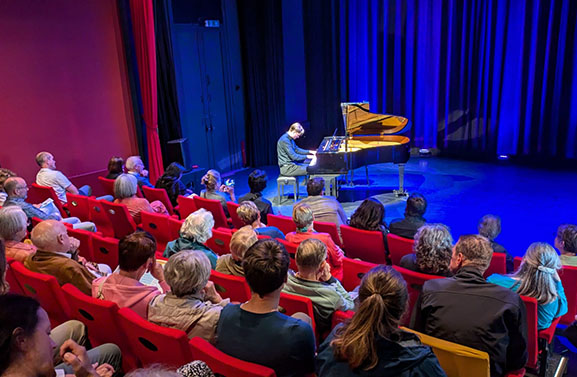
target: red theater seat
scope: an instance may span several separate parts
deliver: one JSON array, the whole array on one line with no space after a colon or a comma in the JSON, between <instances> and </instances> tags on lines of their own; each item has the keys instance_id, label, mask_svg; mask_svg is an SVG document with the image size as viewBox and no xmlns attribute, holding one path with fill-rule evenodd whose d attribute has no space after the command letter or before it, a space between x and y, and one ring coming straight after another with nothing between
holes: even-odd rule
<instances>
[{"instance_id":1,"label":"red theater seat","mask_svg":"<svg viewBox=\"0 0 577 377\"><path fill-rule=\"evenodd\" d=\"M357 258L367 262L379 264L386 264L386 257L383 236L380 231L371 231L361 230L347 225L343 225L340 227L345 253L348 258Z\"/></svg>"},{"instance_id":2,"label":"red theater seat","mask_svg":"<svg viewBox=\"0 0 577 377\"><path fill-rule=\"evenodd\" d=\"M158 201L162 202L170 215L174 215L174 209L166 191L166 190L162 189L146 187L147 186L142 186L142 188L144 195L149 202Z\"/></svg>"},{"instance_id":3,"label":"red theater seat","mask_svg":"<svg viewBox=\"0 0 577 377\"><path fill-rule=\"evenodd\" d=\"M108 217L113 227L114 233L114 238L120 239L129 234L135 232L137 226L129 212L126 205L113 203L105 201L101 201L102 206L103 206Z\"/></svg>"},{"instance_id":4,"label":"red theater seat","mask_svg":"<svg viewBox=\"0 0 577 377\"><path fill-rule=\"evenodd\" d=\"M313 226L314 230L320 233L326 233L330 235L335 244L342 248L343 248L343 244L342 244L337 225L333 223L328 222L324 222L314 221Z\"/></svg>"},{"instance_id":5,"label":"red theater seat","mask_svg":"<svg viewBox=\"0 0 577 377\"><path fill-rule=\"evenodd\" d=\"M293 221L291 217L279 215L267 214L267 226L273 226L278 228L285 235L291 232L296 231L296 226Z\"/></svg>"},{"instance_id":6,"label":"red theater seat","mask_svg":"<svg viewBox=\"0 0 577 377\"><path fill-rule=\"evenodd\" d=\"M400 265L400 261L402 257L408 254L412 254L413 250L414 240L408 239L389 233L387 236L387 240L391 261L393 265Z\"/></svg>"},{"instance_id":7,"label":"red theater seat","mask_svg":"<svg viewBox=\"0 0 577 377\"><path fill-rule=\"evenodd\" d=\"M214 227L217 228L221 227L224 228L230 228L229 224L226 217L224 210L220 201L216 200L206 199L199 196L195 196L194 199L197 208L203 208L212 213L215 223Z\"/></svg>"},{"instance_id":8,"label":"red theater seat","mask_svg":"<svg viewBox=\"0 0 577 377\"><path fill-rule=\"evenodd\" d=\"M230 298L231 301L244 302L249 300L251 296L250 288L244 277L230 275L211 270L210 279L214 284L217 291L223 298Z\"/></svg>"}]
</instances>

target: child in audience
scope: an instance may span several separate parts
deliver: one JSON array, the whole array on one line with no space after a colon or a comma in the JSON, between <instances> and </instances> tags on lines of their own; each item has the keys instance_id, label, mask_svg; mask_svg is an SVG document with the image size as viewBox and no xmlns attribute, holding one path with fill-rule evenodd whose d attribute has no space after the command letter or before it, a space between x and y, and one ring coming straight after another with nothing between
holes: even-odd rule
<instances>
[{"instance_id":1,"label":"child in audience","mask_svg":"<svg viewBox=\"0 0 577 377\"><path fill-rule=\"evenodd\" d=\"M417 232L413 249L415 253L403 256L400 261L400 266L407 269L418 272L427 274L445 276L450 276L451 274L449 267L452 255L453 240L449 230L444 224L424 224Z\"/></svg>"},{"instance_id":2,"label":"child in audience","mask_svg":"<svg viewBox=\"0 0 577 377\"><path fill-rule=\"evenodd\" d=\"M354 304L353 300L338 280L331 276L330 265L326 262L327 256L327 249L324 243L316 239L307 239L300 244L296 253L296 263L298 267L298 272L289 271L288 278L283 291L286 293L307 297L312 300L315 317L315 322L321 334L325 331L330 329L332 314L337 310L347 311L354 309Z\"/></svg>"},{"instance_id":3,"label":"child in audience","mask_svg":"<svg viewBox=\"0 0 577 377\"><path fill-rule=\"evenodd\" d=\"M316 372L318 377L369 376L447 376L440 366L436 357L430 348L421 344L417 336L399 329L401 319L407 308L408 294L406 284L400 274L391 267L382 265L373 268L363 277L359 290L359 307L350 322L336 327L319 348L316 366Z\"/></svg>"},{"instance_id":4,"label":"child in audience","mask_svg":"<svg viewBox=\"0 0 577 377\"><path fill-rule=\"evenodd\" d=\"M506 275L494 274L488 277L489 282L511 289L521 295L531 297L536 299L538 303L538 330L542 330L549 327L554 319L565 314L568 310L567 301L561 281L558 274L558 270L562 267L558 256L554 248L546 243L540 243L536 242L531 244L526 252L520 267L513 275Z\"/></svg>"},{"instance_id":5,"label":"child in audience","mask_svg":"<svg viewBox=\"0 0 577 377\"><path fill-rule=\"evenodd\" d=\"M514 263L513 258L507 251L503 246L493 240L501 233L501 221L500 217L493 215L489 214L482 217L479 222L478 226L478 230L479 234L487 238L490 242L494 253L502 253L506 254L506 269L507 273L512 273L514 270Z\"/></svg>"},{"instance_id":6,"label":"child in audience","mask_svg":"<svg viewBox=\"0 0 577 377\"><path fill-rule=\"evenodd\" d=\"M577 266L577 226L570 224L564 224L559 226L555 240L554 244L561 254L561 263L564 265L573 266Z\"/></svg>"},{"instance_id":7,"label":"child in audience","mask_svg":"<svg viewBox=\"0 0 577 377\"><path fill-rule=\"evenodd\" d=\"M278 312L280 294L287 277L289 266L289 254L277 240L260 240L246 251L243 262L244 273L252 294L250 300L240 305L228 305L223 309L218 323L216 347L227 354L240 359L273 368L278 377L311 375L314 370L315 340L311 326L302 320L287 316Z\"/></svg>"}]
</instances>

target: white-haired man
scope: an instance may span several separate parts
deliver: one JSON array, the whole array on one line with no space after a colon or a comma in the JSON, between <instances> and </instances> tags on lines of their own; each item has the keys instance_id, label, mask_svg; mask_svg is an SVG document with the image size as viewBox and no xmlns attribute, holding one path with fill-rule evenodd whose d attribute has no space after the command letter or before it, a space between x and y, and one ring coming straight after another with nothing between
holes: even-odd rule
<instances>
[{"instance_id":1,"label":"white-haired man","mask_svg":"<svg viewBox=\"0 0 577 377\"><path fill-rule=\"evenodd\" d=\"M280 137L277 143L278 164L280 169L280 174L284 176L302 176L307 175L307 167L316 154L316 151L302 149L296 145L295 141L305 133L304 129L300 123L294 123L290 126L289 130Z\"/></svg>"},{"instance_id":2,"label":"white-haired man","mask_svg":"<svg viewBox=\"0 0 577 377\"><path fill-rule=\"evenodd\" d=\"M56 169L56 162L53 155L51 153L43 151L38 153L36 156L36 161L41 169L37 172L36 181L37 185L52 187L54 190L59 200L64 203L67 203L66 193L77 195L90 196L92 192L91 186L85 185L79 188L78 188L61 172Z\"/></svg>"},{"instance_id":3,"label":"white-haired man","mask_svg":"<svg viewBox=\"0 0 577 377\"><path fill-rule=\"evenodd\" d=\"M125 166L127 170L128 174L134 175L137 179L138 185L140 187L144 186L154 188L154 187L151 183L148 178L148 171L144 167L142 160L139 156L130 156L126 161Z\"/></svg>"}]
</instances>

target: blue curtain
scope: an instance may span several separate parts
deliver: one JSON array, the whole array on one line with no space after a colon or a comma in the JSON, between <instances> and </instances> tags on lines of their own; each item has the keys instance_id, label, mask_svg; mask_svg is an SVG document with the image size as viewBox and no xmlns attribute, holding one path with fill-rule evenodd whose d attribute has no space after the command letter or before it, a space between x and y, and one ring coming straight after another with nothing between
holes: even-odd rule
<instances>
[{"instance_id":1,"label":"blue curtain","mask_svg":"<svg viewBox=\"0 0 577 377\"><path fill-rule=\"evenodd\" d=\"M577 158L577 0L376 0L372 1L340 0L340 53L342 98L349 101L370 100L371 112L404 115L412 121L411 137L414 146L431 148L435 147L451 153L498 154Z\"/></svg>"}]
</instances>

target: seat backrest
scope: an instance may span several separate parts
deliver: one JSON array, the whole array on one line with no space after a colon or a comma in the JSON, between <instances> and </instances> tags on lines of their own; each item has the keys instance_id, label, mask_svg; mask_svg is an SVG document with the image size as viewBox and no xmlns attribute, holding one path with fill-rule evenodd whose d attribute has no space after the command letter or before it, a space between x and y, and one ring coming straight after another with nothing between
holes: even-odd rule
<instances>
[{"instance_id":1,"label":"seat backrest","mask_svg":"<svg viewBox=\"0 0 577 377\"><path fill-rule=\"evenodd\" d=\"M522 262L522 257L514 257L514 261L513 259L514 265L514 270L516 271L520 266Z\"/></svg>"},{"instance_id":2,"label":"seat backrest","mask_svg":"<svg viewBox=\"0 0 577 377\"><path fill-rule=\"evenodd\" d=\"M536 299L524 296L520 296L523 301L525 305L526 310L528 331L527 333L528 345L527 343L528 360L526 366L530 368L536 368L538 359L538 316L537 312L538 304Z\"/></svg>"},{"instance_id":3,"label":"seat backrest","mask_svg":"<svg viewBox=\"0 0 577 377\"><path fill-rule=\"evenodd\" d=\"M397 266L392 267L399 272L400 272L407 284L408 291L409 295L409 306L406 314L404 318L406 324L410 318L412 314L412 310L420 294L423 285L426 281L436 279L445 278L441 276L425 274L413 271Z\"/></svg>"},{"instance_id":4,"label":"seat backrest","mask_svg":"<svg viewBox=\"0 0 577 377\"><path fill-rule=\"evenodd\" d=\"M267 226L273 226L278 228L285 235L291 232L296 231L296 226L292 219L292 217L280 215L268 214L267 217Z\"/></svg>"},{"instance_id":5,"label":"seat backrest","mask_svg":"<svg viewBox=\"0 0 577 377\"><path fill-rule=\"evenodd\" d=\"M63 294L71 309L71 317L83 323L86 326L91 346L96 346L108 343L116 344L121 349L122 353L123 365L127 365L131 369L138 367L137 359L134 355L126 338L123 334L122 330L118 321L118 307L116 303L109 301L94 298L85 294L71 284L66 284L62 286Z\"/></svg>"},{"instance_id":6,"label":"seat backrest","mask_svg":"<svg viewBox=\"0 0 577 377\"><path fill-rule=\"evenodd\" d=\"M215 227L212 231L212 237L204 244L219 255L230 254L230 241L232 237L232 232L226 229L221 228L217 229Z\"/></svg>"},{"instance_id":7,"label":"seat backrest","mask_svg":"<svg viewBox=\"0 0 577 377\"><path fill-rule=\"evenodd\" d=\"M92 250L92 237L94 233L85 230L79 229L75 229L69 228L71 229L67 229L67 232L70 237L74 237L80 241L79 251L79 255L85 258L89 261L94 261L94 256Z\"/></svg>"},{"instance_id":8,"label":"seat backrest","mask_svg":"<svg viewBox=\"0 0 577 377\"><path fill-rule=\"evenodd\" d=\"M331 237L335 244L342 248L343 247L337 226L335 223L315 221L314 220L313 225L314 230L321 233L328 233Z\"/></svg>"},{"instance_id":9,"label":"seat backrest","mask_svg":"<svg viewBox=\"0 0 577 377\"><path fill-rule=\"evenodd\" d=\"M413 253L414 240L408 239L389 233L387 236L387 240L391 261L393 265L400 265L400 261L403 256L409 254Z\"/></svg>"},{"instance_id":10,"label":"seat backrest","mask_svg":"<svg viewBox=\"0 0 577 377\"><path fill-rule=\"evenodd\" d=\"M431 347L437 358L441 367L449 377L457 377L461 376L474 377L490 377L490 359L487 352L481 351L475 349L423 334L407 328L402 328L402 330L414 333L418 336L423 344Z\"/></svg>"},{"instance_id":11,"label":"seat backrest","mask_svg":"<svg viewBox=\"0 0 577 377\"><path fill-rule=\"evenodd\" d=\"M174 215L174 209L166 191L166 190L158 188L153 188L145 186L142 186L143 193L146 198L149 202L158 201L162 202L170 215Z\"/></svg>"},{"instance_id":12,"label":"seat backrest","mask_svg":"<svg viewBox=\"0 0 577 377\"><path fill-rule=\"evenodd\" d=\"M316 327L314 317L314 312L312 302L310 298L281 292L279 303L279 311L284 314L290 316L295 313L300 312L306 314L311 318L312 322L311 326L315 335L316 333Z\"/></svg>"},{"instance_id":13,"label":"seat backrest","mask_svg":"<svg viewBox=\"0 0 577 377\"><path fill-rule=\"evenodd\" d=\"M197 208L203 208L212 213L215 223L214 228L218 228L220 227L225 228L229 228L229 227L225 213L221 203L219 200L215 200L203 198L199 196L195 196L194 199Z\"/></svg>"},{"instance_id":14,"label":"seat backrest","mask_svg":"<svg viewBox=\"0 0 577 377\"><path fill-rule=\"evenodd\" d=\"M227 206L230 217L232 223L234 228L239 229L245 225L243 221L238 217L237 212L239 205L240 204L236 203L228 201Z\"/></svg>"},{"instance_id":15,"label":"seat backrest","mask_svg":"<svg viewBox=\"0 0 577 377\"><path fill-rule=\"evenodd\" d=\"M230 275L211 270L210 279L214 284L217 291L223 298L228 298L232 301L244 302L249 300L251 296L250 288L244 277Z\"/></svg>"},{"instance_id":16,"label":"seat backrest","mask_svg":"<svg viewBox=\"0 0 577 377\"><path fill-rule=\"evenodd\" d=\"M483 276L486 278L493 274L502 274L502 275L506 274L506 253L493 253L493 255L489 266L485 272Z\"/></svg>"},{"instance_id":17,"label":"seat backrest","mask_svg":"<svg viewBox=\"0 0 577 377\"><path fill-rule=\"evenodd\" d=\"M46 186L41 186L33 182L29 187L27 199L28 203L38 204L44 201L49 198L53 200L54 203L58 209L62 217L65 218L69 216L64 209L62 204L58 198L53 188Z\"/></svg>"},{"instance_id":18,"label":"seat backrest","mask_svg":"<svg viewBox=\"0 0 577 377\"><path fill-rule=\"evenodd\" d=\"M358 258L367 262L379 264L386 264L386 257L383 236L380 231L368 231L359 229L345 225L341 225L340 229L344 247L345 255L350 258Z\"/></svg>"},{"instance_id":19,"label":"seat backrest","mask_svg":"<svg viewBox=\"0 0 577 377\"><path fill-rule=\"evenodd\" d=\"M114 271L118 265L118 257L119 253L118 248L119 240L111 237L104 237L94 234L92 237L92 245L93 261L97 263L102 263L107 264Z\"/></svg>"},{"instance_id":20,"label":"seat backrest","mask_svg":"<svg viewBox=\"0 0 577 377\"><path fill-rule=\"evenodd\" d=\"M163 327L152 323L142 318L129 308L120 308L117 313L121 328L123 329L123 334L127 340L133 352L137 356L144 367L156 363L161 363L170 367L179 367L193 360L188 340L187 334L181 330Z\"/></svg>"},{"instance_id":21,"label":"seat backrest","mask_svg":"<svg viewBox=\"0 0 577 377\"><path fill-rule=\"evenodd\" d=\"M154 213L142 211L141 214L141 225L143 229L151 234L155 237L157 244L157 251L164 251L167 243L175 239L176 238L171 238L171 234L169 222L170 217L165 215Z\"/></svg>"},{"instance_id":22,"label":"seat backrest","mask_svg":"<svg viewBox=\"0 0 577 377\"><path fill-rule=\"evenodd\" d=\"M12 293L23 295L25 295L25 292L18 281L12 270L11 263L15 262L15 260L10 258L5 258L7 259L7 263L5 275L5 278L10 287L9 290Z\"/></svg>"},{"instance_id":23,"label":"seat backrest","mask_svg":"<svg viewBox=\"0 0 577 377\"><path fill-rule=\"evenodd\" d=\"M275 377L276 375L273 369L267 367L237 359L222 352L205 340L199 337L195 337L189 341L192 354L194 359L204 361L211 369L213 373L227 377Z\"/></svg>"},{"instance_id":24,"label":"seat backrest","mask_svg":"<svg viewBox=\"0 0 577 377\"><path fill-rule=\"evenodd\" d=\"M331 328L335 327L339 324L350 320L353 316L355 312L351 310L352 311L342 311L338 310L333 313L332 320Z\"/></svg>"},{"instance_id":25,"label":"seat backrest","mask_svg":"<svg viewBox=\"0 0 577 377\"><path fill-rule=\"evenodd\" d=\"M114 186L115 180L113 179L108 179L104 177L99 176L98 179L105 194L106 195L110 195L114 197Z\"/></svg>"},{"instance_id":26,"label":"seat backrest","mask_svg":"<svg viewBox=\"0 0 577 377\"><path fill-rule=\"evenodd\" d=\"M120 239L129 234L135 232L137 226L129 212L125 204L120 204L104 201L101 202L109 219L112 224L114 231L114 238Z\"/></svg>"},{"instance_id":27,"label":"seat backrest","mask_svg":"<svg viewBox=\"0 0 577 377\"><path fill-rule=\"evenodd\" d=\"M170 240L175 240L180 237L180 230L184 221L180 220L170 217L168 220L169 224Z\"/></svg>"},{"instance_id":28,"label":"seat backrest","mask_svg":"<svg viewBox=\"0 0 577 377\"><path fill-rule=\"evenodd\" d=\"M44 310L48 313L52 326L54 327L66 321L70 318L70 312L69 307L63 295L60 287L56 278L52 276L28 270L22 263L16 261L10 264L15 277L27 296L36 298Z\"/></svg>"},{"instance_id":29,"label":"seat backrest","mask_svg":"<svg viewBox=\"0 0 577 377\"><path fill-rule=\"evenodd\" d=\"M79 218L82 221L90 221L88 197L87 196L70 194L71 193L66 193L67 201L67 208L70 213L70 216Z\"/></svg>"},{"instance_id":30,"label":"seat backrest","mask_svg":"<svg viewBox=\"0 0 577 377\"><path fill-rule=\"evenodd\" d=\"M110 220L102 204L103 200L97 200L93 198L88 198L89 207L90 219L96 226L97 230L105 236L110 237L114 237L114 229Z\"/></svg>"},{"instance_id":31,"label":"seat backrest","mask_svg":"<svg viewBox=\"0 0 577 377\"><path fill-rule=\"evenodd\" d=\"M289 254L290 259L290 263L289 268L296 272L298 271L298 267L296 263L296 252L298 248L299 244L294 243L281 239L275 239L283 245Z\"/></svg>"},{"instance_id":32,"label":"seat backrest","mask_svg":"<svg viewBox=\"0 0 577 377\"><path fill-rule=\"evenodd\" d=\"M563 266L562 270L559 273L565 292L567 300L568 311L565 315L561 317L560 323L565 325L569 325L574 321L577 314L577 267L571 266Z\"/></svg>"},{"instance_id":33,"label":"seat backrest","mask_svg":"<svg viewBox=\"0 0 577 377\"><path fill-rule=\"evenodd\" d=\"M372 263L362 261L344 257L343 260L343 273L342 284L344 288L348 291L353 291L356 287L360 285L361 280L365 273L377 265Z\"/></svg>"},{"instance_id":34,"label":"seat backrest","mask_svg":"<svg viewBox=\"0 0 577 377\"><path fill-rule=\"evenodd\" d=\"M178 208L179 206L180 219L185 220L188 216L189 215L194 212L198 209L195 202L193 198L186 197L181 195L180 194L177 198Z\"/></svg>"}]
</instances>

